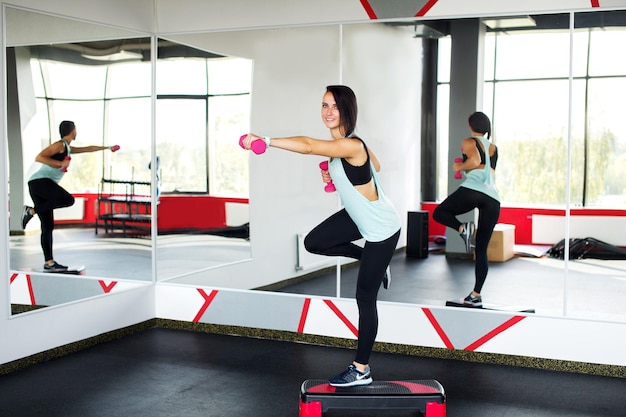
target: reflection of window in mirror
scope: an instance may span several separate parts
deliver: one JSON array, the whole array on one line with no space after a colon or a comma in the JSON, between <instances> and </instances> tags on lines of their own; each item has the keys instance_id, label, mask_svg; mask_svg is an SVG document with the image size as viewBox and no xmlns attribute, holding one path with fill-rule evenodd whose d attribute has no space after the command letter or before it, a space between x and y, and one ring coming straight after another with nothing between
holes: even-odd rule
<instances>
[{"instance_id":1,"label":"reflection of window in mirror","mask_svg":"<svg viewBox=\"0 0 626 417\"><path fill-rule=\"evenodd\" d=\"M252 61L245 59L216 56L209 57L186 57L182 59L159 59L157 66L157 149L161 162L160 169L161 189L163 193L205 193L228 197L248 197L248 154L237 148L237 137L249 131L249 123ZM196 51L201 55L206 53Z\"/></svg>"},{"instance_id":2,"label":"reflection of window in mirror","mask_svg":"<svg viewBox=\"0 0 626 417\"><path fill-rule=\"evenodd\" d=\"M11 212L10 264L13 270L40 268L42 255L39 240L40 221L36 215L25 229L19 215L22 204L33 205L27 182L40 165L35 159L39 152L60 139L59 125L62 120L75 121L77 135L73 147L120 145L121 152L84 152L74 158L59 185L76 197L72 207L55 210L55 230L55 258L61 259L59 263L71 266L86 265L85 274L147 281L151 279L151 241L144 237L150 236L150 216L143 216L149 203L151 173L148 167L151 154L151 86L150 37L30 45L12 47L11 82L15 84L15 93L7 96L15 112L8 119L11 133L9 141L11 184L14 194L10 196ZM85 297L81 279L63 280L63 298L50 298L52 293L42 289L37 295L37 301L50 305ZM96 228L109 219L127 209L138 219L142 216L141 228L133 226L132 236L123 228L106 230L98 236ZM126 237L124 243L111 239L99 239L105 237ZM109 200L109 193L123 195L123 203L115 195ZM119 187L111 185L111 179L121 182Z\"/></svg>"},{"instance_id":3,"label":"reflection of window in mirror","mask_svg":"<svg viewBox=\"0 0 626 417\"><path fill-rule=\"evenodd\" d=\"M491 118L493 125L493 139L497 143L501 160L498 166L498 188L504 204L525 204L549 206L565 204L567 167L568 97L570 39L567 16L555 15L537 19L539 27L501 31L486 29L484 53L483 109ZM575 206L613 208L624 208L626 204L626 176L622 175L626 148L626 132L622 119L622 98L617 92L626 90L626 59L609 48L626 42L626 27L597 27L591 18L588 27L580 23L575 31L573 41L573 101L571 203ZM448 167L448 109L451 37L439 38L438 108L438 142L441 146L438 162L440 167ZM440 200L447 196L447 178L440 174L437 195Z\"/></svg>"},{"instance_id":4,"label":"reflection of window in mirror","mask_svg":"<svg viewBox=\"0 0 626 417\"><path fill-rule=\"evenodd\" d=\"M71 192L96 192L102 177L133 179L137 181L150 181L150 173L147 167L150 157L150 132L147 128L150 124L150 62L145 60L141 53L127 51L113 55L103 53L121 41L30 47L31 73L35 96L36 111L24 131L25 160L32 160L43 147L58 139L58 125L61 120L75 120L78 134L75 146L119 144L124 151L117 154L113 165L110 153L92 153L84 154L72 164L72 174L64 177L61 185ZM134 48L142 50L142 41L133 41ZM150 45L147 38L143 43L148 50Z\"/></svg>"}]
</instances>

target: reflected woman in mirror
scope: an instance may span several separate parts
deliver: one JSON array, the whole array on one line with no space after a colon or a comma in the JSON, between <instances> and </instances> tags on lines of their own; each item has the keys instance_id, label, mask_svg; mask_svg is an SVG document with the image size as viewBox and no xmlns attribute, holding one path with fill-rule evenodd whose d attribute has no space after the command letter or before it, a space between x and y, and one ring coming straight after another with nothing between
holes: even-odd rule
<instances>
[{"instance_id":1,"label":"reflected woman in mirror","mask_svg":"<svg viewBox=\"0 0 626 417\"><path fill-rule=\"evenodd\" d=\"M386 289L391 281L389 266L400 235L401 221L392 203L384 193L377 175L381 168L380 163L372 151L355 132L357 117L357 103L355 93L348 86L335 85L328 86L322 100L321 113L323 123L329 129L332 140L323 140L302 136L279 138L263 138L250 133L243 142L245 149L251 149L253 141L262 140L268 146L302 154L318 155L330 158L327 170L322 170L322 180L326 183L333 182L345 208L331 216L313 229L307 236L304 243L307 250L312 253L329 256L342 256L360 260L357 282L356 297L359 313L358 344L354 361L341 373L329 379L329 385L341 387L370 384L372 380L369 364L369 359L378 330L377 296L382 282ZM366 243L361 247L352 242L365 237Z\"/></svg>"},{"instance_id":2,"label":"reflected woman in mirror","mask_svg":"<svg viewBox=\"0 0 626 417\"><path fill-rule=\"evenodd\" d=\"M454 162L453 169L456 173L465 172L465 178L457 190L445 199L433 212L433 219L438 222L458 231L464 241L467 253L475 252L475 286L468 296L461 300L462 304L474 307L482 307L482 300L481 291L488 273L488 265L487 248L494 228L498 220L500 211L500 200L498 192L495 186L495 172L498 156L497 148L489 139L491 135L491 123L487 115L481 112L476 112L469 116L468 120L471 137L464 139L461 146L463 156L462 161ZM462 223L455 217L468 212L476 208L478 209L479 218L477 227L471 222Z\"/></svg>"},{"instance_id":3,"label":"reflected woman in mirror","mask_svg":"<svg viewBox=\"0 0 626 417\"><path fill-rule=\"evenodd\" d=\"M78 135L73 121L62 121L59 127L61 139L45 148L36 156L35 161L41 164L40 168L29 178L28 185L34 207L24 206L22 214L22 226L24 230L29 221L37 214L41 222L41 245L45 258L44 270L51 272L68 270L67 267L56 262L53 256L53 240L54 220L53 209L68 207L74 204L74 197L59 185L70 164L72 154L100 151L110 149L113 153L120 148L116 145L111 147L101 146L76 147L71 145Z\"/></svg>"}]
</instances>

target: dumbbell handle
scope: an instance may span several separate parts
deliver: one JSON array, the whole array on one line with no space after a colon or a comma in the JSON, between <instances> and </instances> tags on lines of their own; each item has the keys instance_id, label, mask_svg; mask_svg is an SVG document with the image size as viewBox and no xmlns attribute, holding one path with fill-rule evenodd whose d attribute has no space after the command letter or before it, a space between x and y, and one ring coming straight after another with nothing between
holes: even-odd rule
<instances>
[{"instance_id":1,"label":"dumbbell handle","mask_svg":"<svg viewBox=\"0 0 626 417\"><path fill-rule=\"evenodd\" d=\"M324 188L325 192L329 192L328 193L337 191L335 186L331 179L331 181L326 184ZM328 161L323 161L319 163L319 167L321 170L328 171Z\"/></svg>"},{"instance_id":2,"label":"dumbbell handle","mask_svg":"<svg viewBox=\"0 0 626 417\"><path fill-rule=\"evenodd\" d=\"M265 140L259 139L255 140L251 143L251 149L256 155L261 154L265 152L267 148L267 144L266 144ZM244 150L245 148L243 142L247 136L247 134L245 134L240 137L239 142L240 148L241 146Z\"/></svg>"}]
</instances>

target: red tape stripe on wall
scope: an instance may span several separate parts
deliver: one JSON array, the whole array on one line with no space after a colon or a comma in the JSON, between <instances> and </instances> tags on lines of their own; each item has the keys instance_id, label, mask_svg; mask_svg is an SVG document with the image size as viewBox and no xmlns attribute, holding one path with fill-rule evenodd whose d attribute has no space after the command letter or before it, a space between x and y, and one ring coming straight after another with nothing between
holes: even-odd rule
<instances>
[{"instance_id":1,"label":"red tape stripe on wall","mask_svg":"<svg viewBox=\"0 0 626 417\"><path fill-rule=\"evenodd\" d=\"M311 299L307 297L304 301L304 303L297 331L299 333L303 333L310 306Z\"/></svg>"},{"instance_id":2,"label":"red tape stripe on wall","mask_svg":"<svg viewBox=\"0 0 626 417\"><path fill-rule=\"evenodd\" d=\"M99 280L100 285L105 293L109 293L117 283L117 281L113 281L107 285L103 280Z\"/></svg>"},{"instance_id":3,"label":"red tape stripe on wall","mask_svg":"<svg viewBox=\"0 0 626 417\"><path fill-rule=\"evenodd\" d=\"M348 319L338 308L332 301L328 300L324 300L324 301L328 306L342 321L350 330L358 339L358 330Z\"/></svg>"},{"instance_id":4,"label":"red tape stripe on wall","mask_svg":"<svg viewBox=\"0 0 626 417\"><path fill-rule=\"evenodd\" d=\"M374 11L367 0L361 0L361 3L367 14L370 19L377 19L377 17Z\"/></svg>"},{"instance_id":5,"label":"red tape stripe on wall","mask_svg":"<svg viewBox=\"0 0 626 417\"><path fill-rule=\"evenodd\" d=\"M465 350L469 351L473 351L475 350L499 334L511 327L525 318L525 316L515 316L499 326L494 329L465 348Z\"/></svg>"},{"instance_id":6,"label":"red tape stripe on wall","mask_svg":"<svg viewBox=\"0 0 626 417\"><path fill-rule=\"evenodd\" d=\"M450 349L454 349L454 347L450 340L432 313L429 308L422 308L422 310L441 339L446 347Z\"/></svg>"},{"instance_id":7,"label":"red tape stripe on wall","mask_svg":"<svg viewBox=\"0 0 626 417\"><path fill-rule=\"evenodd\" d=\"M421 17L425 16L432 7L436 4L438 0L429 0L426 4L416 15L416 17Z\"/></svg>"},{"instance_id":8,"label":"red tape stripe on wall","mask_svg":"<svg viewBox=\"0 0 626 417\"><path fill-rule=\"evenodd\" d=\"M199 322L211 303L214 299L218 292L217 290L213 290L208 296L206 293L203 289L197 289L197 290L202 296L205 300L205 302L196 315L193 320L193 322Z\"/></svg>"}]
</instances>

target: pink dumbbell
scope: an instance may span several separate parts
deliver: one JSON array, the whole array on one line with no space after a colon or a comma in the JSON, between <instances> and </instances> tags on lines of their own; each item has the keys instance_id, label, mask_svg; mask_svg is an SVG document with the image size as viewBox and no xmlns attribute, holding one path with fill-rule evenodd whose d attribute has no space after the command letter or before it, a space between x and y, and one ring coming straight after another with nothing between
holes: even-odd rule
<instances>
[{"instance_id":1,"label":"pink dumbbell","mask_svg":"<svg viewBox=\"0 0 626 417\"><path fill-rule=\"evenodd\" d=\"M331 181L326 184L324 188L324 191L329 193L331 192L335 192L336 188L331 179ZM319 163L319 167L321 170L328 171L328 161L323 161Z\"/></svg>"},{"instance_id":2,"label":"pink dumbbell","mask_svg":"<svg viewBox=\"0 0 626 417\"><path fill-rule=\"evenodd\" d=\"M254 140L251 144L251 149L256 155L261 154L265 152L267 148L266 142L265 141L261 139L256 139L258 140ZM245 134L240 137L239 141L239 145L245 150L243 142L247 135Z\"/></svg>"},{"instance_id":3,"label":"pink dumbbell","mask_svg":"<svg viewBox=\"0 0 626 417\"><path fill-rule=\"evenodd\" d=\"M461 171L457 171L456 173L455 171L454 178L457 179L462 179L463 177ZM462 158L455 158L454 162L456 163L460 163L464 161L463 160Z\"/></svg>"},{"instance_id":4,"label":"pink dumbbell","mask_svg":"<svg viewBox=\"0 0 626 417\"><path fill-rule=\"evenodd\" d=\"M64 167L62 168L61 169L62 172L67 172L67 167ZM65 158L63 159L67 160L71 160L71 157L69 156L65 156Z\"/></svg>"}]
</instances>

